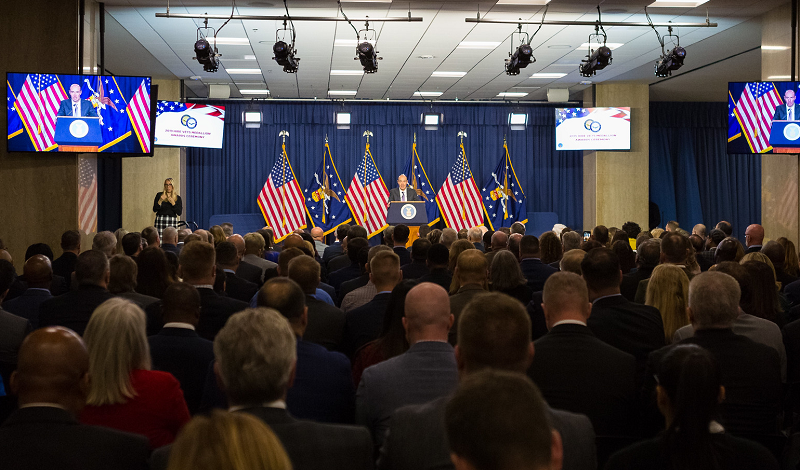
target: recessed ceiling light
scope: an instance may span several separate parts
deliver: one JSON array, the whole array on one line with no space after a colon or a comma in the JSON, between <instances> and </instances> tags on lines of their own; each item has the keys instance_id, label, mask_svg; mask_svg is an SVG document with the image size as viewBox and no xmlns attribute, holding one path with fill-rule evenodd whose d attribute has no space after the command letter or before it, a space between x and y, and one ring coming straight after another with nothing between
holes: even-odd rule
<instances>
[{"instance_id":1,"label":"recessed ceiling light","mask_svg":"<svg viewBox=\"0 0 800 470\"><path fill-rule=\"evenodd\" d=\"M577 49L586 49L591 46L592 48L596 49L602 45L603 44L597 43L584 43ZM614 50L624 45L624 43L605 43L604 45L609 48L609 49Z\"/></svg>"},{"instance_id":2,"label":"recessed ceiling light","mask_svg":"<svg viewBox=\"0 0 800 470\"><path fill-rule=\"evenodd\" d=\"M505 97L509 98L514 97L523 97L528 95L528 93L526 92L502 92L497 94L497 97Z\"/></svg>"},{"instance_id":3,"label":"recessed ceiling light","mask_svg":"<svg viewBox=\"0 0 800 470\"><path fill-rule=\"evenodd\" d=\"M762 45L761 48L763 50L777 50L782 51L787 50L790 48L787 46L776 46Z\"/></svg>"},{"instance_id":4,"label":"recessed ceiling light","mask_svg":"<svg viewBox=\"0 0 800 470\"><path fill-rule=\"evenodd\" d=\"M355 96L357 93L357 91L337 90L329 90L327 95L334 96Z\"/></svg>"},{"instance_id":5,"label":"recessed ceiling light","mask_svg":"<svg viewBox=\"0 0 800 470\"><path fill-rule=\"evenodd\" d=\"M250 43L249 38L238 38L216 37L216 45L249 45ZM213 45L215 41L213 37L207 37L206 39Z\"/></svg>"},{"instance_id":6,"label":"recessed ceiling light","mask_svg":"<svg viewBox=\"0 0 800 470\"><path fill-rule=\"evenodd\" d=\"M336 39L334 43L334 46L347 46L354 47L358 45L358 40L356 39Z\"/></svg>"},{"instance_id":7,"label":"recessed ceiling light","mask_svg":"<svg viewBox=\"0 0 800 470\"><path fill-rule=\"evenodd\" d=\"M390 3L393 1L391 0L342 0L343 3Z\"/></svg>"},{"instance_id":8,"label":"recessed ceiling light","mask_svg":"<svg viewBox=\"0 0 800 470\"><path fill-rule=\"evenodd\" d=\"M416 91L418 92L414 92L413 96L424 97L436 97L441 96L444 92Z\"/></svg>"},{"instance_id":9,"label":"recessed ceiling light","mask_svg":"<svg viewBox=\"0 0 800 470\"><path fill-rule=\"evenodd\" d=\"M240 89L239 92L244 95L247 94L269 94L269 90L265 89Z\"/></svg>"},{"instance_id":10,"label":"recessed ceiling light","mask_svg":"<svg viewBox=\"0 0 800 470\"><path fill-rule=\"evenodd\" d=\"M511 5L544 5L548 4L551 0L498 0L496 5L502 5L506 4Z\"/></svg>"},{"instance_id":11,"label":"recessed ceiling light","mask_svg":"<svg viewBox=\"0 0 800 470\"><path fill-rule=\"evenodd\" d=\"M425 54L427 55L421 55L417 57L420 59L432 59L436 57L433 55Z\"/></svg>"},{"instance_id":12,"label":"recessed ceiling light","mask_svg":"<svg viewBox=\"0 0 800 470\"><path fill-rule=\"evenodd\" d=\"M331 70L330 75L347 76L360 76L364 74L364 70Z\"/></svg>"},{"instance_id":13,"label":"recessed ceiling light","mask_svg":"<svg viewBox=\"0 0 800 470\"><path fill-rule=\"evenodd\" d=\"M589 80L584 80L580 82L578 82L582 85L591 85L593 82Z\"/></svg>"},{"instance_id":14,"label":"recessed ceiling light","mask_svg":"<svg viewBox=\"0 0 800 470\"><path fill-rule=\"evenodd\" d=\"M449 78L458 78L462 77L466 75L466 72L456 72L438 71L434 71L431 76L432 77Z\"/></svg>"},{"instance_id":15,"label":"recessed ceiling light","mask_svg":"<svg viewBox=\"0 0 800 470\"><path fill-rule=\"evenodd\" d=\"M260 68L225 68L226 72L229 74L242 74L240 75L249 74L259 75L262 73Z\"/></svg>"},{"instance_id":16,"label":"recessed ceiling light","mask_svg":"<svg viewBox=\"0 0 800 470\"><path fill-rule=\"evenodd\" d=\"M708 0L668 0L655 0L657 1L647 6L652 7L674 7L693 8L703 4L707 2Z\"/></svg>"},{"instance_id":17,"label":"recessed ceiling light","mask_svg":"<svg viewBox=\"0 0 800 470\"><path fill-rule=\"evenodd\" d=\"M256 60L256 56L254 55L245 55L244 58L244 60Z\"/></svg>"},{"instance_id":18,"label":"recessed ceiling light","mask_svg":"<svg viewBox=\"0 0 800 470\"><path fill-rule=\"evenodd\" d=\"M771 80L790 80L792 76L788 75L773 75L775 76L770 76L766 79Z\"/></svg>"},{"instance_id":19,"label":"recessed ceiling light","mask_svg":"<svg viewBox=\"0 0 800 470\"><path fill-rule=\"evenodd\" d=\"M551 49L570 49L573 47L570 45L549 45L548 48Z\"/></svg>"},{"instance_id":20,"label":"recessed ceiling light","mask_svg":"<svg viewBox=\"0 0 800 470\"><path fill-rule=\"evenodd\" d=\"M500 42L482 41L463 41L456 47L464 49L494 49L500 45Z\"/></svg>"},{"instance_id":21,"label":"recessed ceiling light","mask_svg":"<svg viewBox=\"0 0 800 470\"><path fill-rule=\"evenodd\" d=\"M535 73L529 78L561 78L567 75L566 73L555 73L537 72L539 73Z\"/></svg>"},{"instance_id":22,"label":"recessed ceiling light","mask_svg":"<svg viewBox=\"0 0 800 470\"><path fill-rule=\"evenodd\" d=\"M188 77L192 80L201 80L202 77L197 75L192 76Z\"/></svg>"}]
</instances>

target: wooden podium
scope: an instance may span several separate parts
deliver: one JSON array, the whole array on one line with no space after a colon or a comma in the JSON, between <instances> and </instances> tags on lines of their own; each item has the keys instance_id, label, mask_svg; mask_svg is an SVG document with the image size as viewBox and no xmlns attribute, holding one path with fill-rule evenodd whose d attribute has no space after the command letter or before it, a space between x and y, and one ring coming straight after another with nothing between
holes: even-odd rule
<instances>
[{"instance_id":1,"label":"wooden podium","mask_svg":"<svg viewBox=\"0 0 800 470\"><path fill-rule=\"evenodd\" d=\"M409 227L409 238L406 247L410 247L414 240L419 237L419 227L424 224L428 224L427 212L424 201L391 201L388 209L386 221L389 225L397 225L402 224Z\"/></svg>"},{"instance_id":2,"label":"wooden podium","mask_svg":"<svg viewBox=\"0 0 800 470\"><path fill-rule=\"evenodd\" d=\"M58 145L58 151L61 152L89 153L94 153L98 152L99 147L97 146L68 145Z\"/></svg>"}]
</instances>

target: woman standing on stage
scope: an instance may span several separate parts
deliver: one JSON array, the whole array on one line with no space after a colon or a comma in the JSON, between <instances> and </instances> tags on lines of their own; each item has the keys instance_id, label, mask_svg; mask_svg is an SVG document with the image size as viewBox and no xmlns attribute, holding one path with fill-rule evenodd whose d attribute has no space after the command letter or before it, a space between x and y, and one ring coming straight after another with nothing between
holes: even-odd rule
<instances>
[{"instance_id":1,"label":"woman standing on stage","mask_svg":"<svg viewBox=\"0 0 800 470\"><path fill-rule=\"evenodd\" d=\"M154 202L153 210L156 214L154 226L158 231L160 238L165 227L177 227L178 218L182 213L182 202L181 198L174 190L172 177L164 180L164 191L156 194Z\"/></svg>"}]
</instances>

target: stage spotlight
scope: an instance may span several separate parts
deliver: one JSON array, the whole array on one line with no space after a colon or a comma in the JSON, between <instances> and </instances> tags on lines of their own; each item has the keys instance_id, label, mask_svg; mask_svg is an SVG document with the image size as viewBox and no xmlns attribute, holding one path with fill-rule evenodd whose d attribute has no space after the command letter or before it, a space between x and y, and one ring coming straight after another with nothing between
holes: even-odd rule
<instances>
[{"instance_id":1,"label":"stage spotlight","mask_svg":"<svg viewBox=\"0 0 800 470\"><path fill-rule=\"evenodd\" d=\"M663 56L655 63L655 75L658 77L664 77L671 76L672 71L677 70L683 65L686 54L685 49L679 46L677 46L670 51L670 53Z\"/></svg>"},{"instance_id":2,"label":"stage spotlight","mask_svg":"<svg viewBox=\"0 0 800 470\"><path fill-rule=\"evenodd\" d=\"M525 130L527 123L528 117L528 113L516 112L511 112L509 116L508 120L511 130Z\"/></svg>"},{"instance_id":3,"label":"stage spotlight","mask_svg":"<svg viewBox=\"0 0 800 470\"><path fill-rule=\"evenodd\" d=\"M357 56L355 59L359 60L365 73L376 73L378 69L378 62L377 52L369 41L363 41L356 48Z\"/></svg>"},{"instance_id":4,"label":"stage spotlight","mask_svg":"<svg viewBox=\"0 0 800 470\"><path fill-rule=\"evenodd\" d=\"M590 54L587 55L587 59L583 60L579 68L580 74L585 77L590 77L596 74L596 71L603 69L612 62L612 53L610 48L604 45L599 47Z\"/></svg>"},{"instance_id":5,"label":"stage spotlight","mask_svg":"<svg viewBox=\"0 0 800 470\"><path fill-rule=\"evenodd\" d=\"M335 118L337 129L350 129L351 119L351 115L349 112L345 112L341 111L336 113Z\"/></svg>"},{"instance_id":6,"label":"stage spotlight","mask_svg":"<svg viewBox=\"0 0 800 470\"><path fill-rule=\"evenodd\" d=\"M423 124L425 130L437 130L439 125L443 124L443 114L437 113L421 113L421 124Z\"/></svg>"},{"instance_id":7,"label":"stage spotlight","mask_svg":"<svg viewBox=\"0 0 800 470\"><path fill-rule=\"evenodd\" d=\"M283 41L278 41L273 45L274 60L283 67L283 71L287 73L297 73L298 67L298 63L300 59L295 57L296 50L293 50L290 45Z\"/></svg>"},{"instance_id":8,"label":"stage spotlight","mask_svg":"<svg viewBox=\"0 0 800 470\"><path fill-rule=\"evenodd\" d=\"M523 43L516 50L510 57L511 58L505 60L505 70L507 75L519 75L521 69L536 61L536 60L532 55L533 49L529 44Z\"/></svg>"},{"instance_id":9,"label":"stage spotlight","mask_svg":"<svg viewBox=\"0 0 800 470\"><path fill-rule=\"evenodd\" d=\"M196 55L195 58L204 67L204 71L209 72L217 72L219 64L216 53L212 49L208 41L204 37L200 37L196 42L194 46L194 50Z\"/></svg>"}]
</instances>

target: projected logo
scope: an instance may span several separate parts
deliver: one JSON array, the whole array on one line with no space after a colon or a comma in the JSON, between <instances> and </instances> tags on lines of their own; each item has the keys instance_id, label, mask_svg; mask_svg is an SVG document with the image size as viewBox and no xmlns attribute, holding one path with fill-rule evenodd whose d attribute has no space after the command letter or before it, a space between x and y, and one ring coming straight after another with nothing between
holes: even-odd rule
<instances>
[{"instance_id":1,"label":"projected logo","mask_svg":"<svg viewBox=\"0 0 800 470\"><path fill-rule=\"evenodd\" d=\"M593 119L589 119L584 122L584 128L591 131L596 133L600 131L601 129L601 124L597 121L591 120Z\"/></svg>"},{"instance_id":2,"label":"projected logo","mask_svg":"<svg viewBox=\"0 0 800 470\"><path fill-rule=\"evenodd\" d=\"M197 120L194 118L188 115L183 115L181 118L181 124L185 126L190 129L194 129L197 125Z\"/></svg>"}]
</instances>

